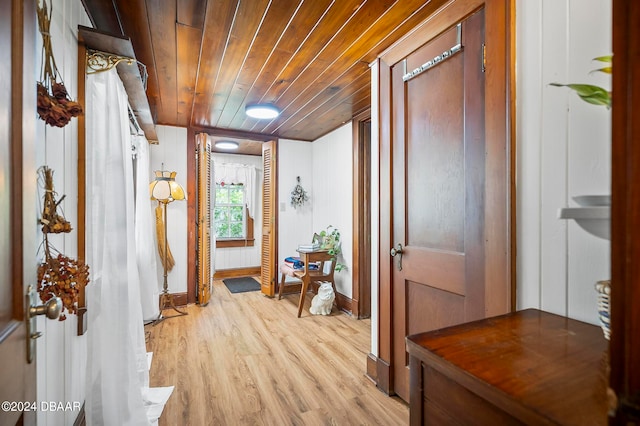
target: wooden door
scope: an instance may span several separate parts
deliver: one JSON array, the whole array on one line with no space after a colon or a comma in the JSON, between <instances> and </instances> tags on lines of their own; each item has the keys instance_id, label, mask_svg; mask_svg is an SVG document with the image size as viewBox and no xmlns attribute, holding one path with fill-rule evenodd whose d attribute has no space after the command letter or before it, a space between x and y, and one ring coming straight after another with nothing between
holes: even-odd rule
<instances>
[{"instance_id":1,"label":"wooden door","mask_svg":"<svg viewBox=\"0 0 640 426\"><path fill-rule=\"evenodd\" d=\"M409 401L408 356L405 347L405 337L410 334L432 330L482 318L485 312L484 255L484 194L485 178L484 85L483 55L484 14L481 10L421 47L391 68L392 112L393 203L392 212L392 243L397 253L392 267L394 391L404 399ZM435 66L423 66L433 60Z\"/></svg>"},{"instance_id":2,"label":"wooden door","mask_svg":"<svg viewBox=\"0 0 640 426\"><path fill-rule=\"evenodd\" d=\"M275 289L277 266L277 194L277 183L276 176L277 166L276 157L277 159L276 141L263 142L262 148L263 168L262 209L262 233L261 256L261 290L263 294L272 297L275 295Z\"/></svg>"},{"instance_id":3,"label":"wooden door","mask_svg":"<svg viewBox=\"0 0 640 426\"><path fill-rule=\"evenodd\" d=\"M35 424L35 407L30 404L26 411L23 403L36 400L35 363L27 363L27 333L24 319L25 311L26 280L35 279L35 251L32 257L23 260L24 249L34 249L34 233L24 236L23 224L28 227L35 226L34 205L27 202L23 211L23 199L33 202L32 193L23 194L23 145L28 152L33 152L33 130L35 114L35 85L33 69L35 46L33 39L35 28L35 10L33 2L18 0L0 0L0 82L0 144L0 401L2 405L0 412L0 424ZM23 244L26 239L32 238L28 244ZM35 174L26 176L35 180ZM24 260L30 266L24 268ZM31 166L24 170L34 171Z\"/></svg>"},{"instance_id":4,"label":"wooden door","mask_svg":"<svg viewBox=\"0 0 640 426\"><path fill-rule=\"evenodd\" d=\"M211 293L212 272L211 263L212 250L211 237L211 165L211 144L206 133L199 133L196 136L197 158L197 171L196 175L197 183L197 237L198 241L197 246L198 253L197 292L197 303L202 306L206 306L209 302Z\"/></svg>"}]
</instances>

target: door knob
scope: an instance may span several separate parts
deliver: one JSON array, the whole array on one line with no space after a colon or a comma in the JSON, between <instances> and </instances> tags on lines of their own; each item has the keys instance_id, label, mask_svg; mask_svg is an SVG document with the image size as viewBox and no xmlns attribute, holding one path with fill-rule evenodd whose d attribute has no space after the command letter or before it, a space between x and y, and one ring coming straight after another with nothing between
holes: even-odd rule
<instances>
[{"instance_id":1,"label":"door knob","mask_svg":"<svg viewBox=\"0 0 640 426\"><path fill-rule=\"evenodd\" d=\"M52 319L56 319L59 317L62 307L62 302L59 297L55 297L48 300L45 304L37 306L31 305L29 308L29 316L34 317L38 315L46 315L47 318Z\"/></svg>"},{"instance_id":2,"label":"door knob","mask_svg":"<svg viewBox=\"0 0 640 426\"><path fill-rule=\"evenodd\" d=\"M398 243L397 247L392 247L390 251L390 256L394 257L398 256L398 270L402 272L402 260L403 248L401 243Z\"/></svg>"},{"instance_id":3,"label":"door knob","mask_svg":"<svg viewBox=\"0 0 640 426\"><path fill-rule=\"evenodd\" d=\"M35 353L35 340L42 336L42 332L36 331L36 317L39 315L44 315L50 319L58 319L63 307L61 299L58 297L54 297L50 299L43 305L36 305L36 297L32 286L29 285L25 297L25 319L27 331L27 362L30 363L33 361Z\"/></svg>"}]
</instances>

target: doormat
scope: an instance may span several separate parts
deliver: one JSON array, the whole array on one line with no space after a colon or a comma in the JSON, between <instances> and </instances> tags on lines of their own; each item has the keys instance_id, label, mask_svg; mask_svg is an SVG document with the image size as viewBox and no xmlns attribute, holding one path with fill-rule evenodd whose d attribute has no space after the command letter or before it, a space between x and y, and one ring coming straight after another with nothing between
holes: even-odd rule
<instances>
[{"instance_id":1,"label":"doormat","mask_svg":"<svg viewBox=\"0 0 640 426\"><path fill-rule=\"evenodd\" d=\"M230 292L231 293L238 293L254 291L259 291L261 287L258 281L251 277L242 277L238 278L232 278L224 279L223 282Z\"/></svg>"}]
</instances>

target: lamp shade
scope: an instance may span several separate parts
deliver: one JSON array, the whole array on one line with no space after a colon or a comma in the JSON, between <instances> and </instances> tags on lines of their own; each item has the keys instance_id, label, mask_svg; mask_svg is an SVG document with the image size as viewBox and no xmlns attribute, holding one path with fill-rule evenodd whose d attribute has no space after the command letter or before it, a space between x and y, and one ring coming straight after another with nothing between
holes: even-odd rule
<instances>
[{"instance_id":1,"label":"lamp shade","mask_svg":"<svg viewBox=\"0 0 640 426\"><path fill-rule=\"evenodd\" d=\"M160 170L161 171L155 171L155 180L150 183L150 191L151 199L167 203L177 200L182 200L186 199L184 189L175 180L176 172Z\"/></svg>"}]
</instances>

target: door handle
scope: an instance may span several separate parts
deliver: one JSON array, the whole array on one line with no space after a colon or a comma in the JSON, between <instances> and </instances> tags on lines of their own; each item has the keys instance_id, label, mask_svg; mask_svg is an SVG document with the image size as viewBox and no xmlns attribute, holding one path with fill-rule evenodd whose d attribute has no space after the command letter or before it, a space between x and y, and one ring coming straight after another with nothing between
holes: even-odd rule
<instances>
[{"instance_id":1,"label":"door handle","mask_svg":"<svg viewBox=\"0 0 640 426\"><path fill-rule=\"evenodd\" d=\"M32 286L29 286L25 297L26 313L25 318L27 329L27 362L31 363L33 360L35 352L35 340L42 336L43 333L36 330L36 317L39 315L44 315L50 319L58 319L63 307L61 299L58 297L54 297L50 299L43 305L35 305L35 299Z\"/></svg>"},{"instance_id":2,"label":"door handle","mask_svg":"<svg viewBox=\"0 0 640 426\"><path fill-rule=\"evenodd\" d=\"M59 297L55 297L48 300L45 304L37 306L31 305L29 308L29 314L30 318L39 315L46 315L47 318L52 319L56 319L59 317L62 307L62 302Z\"/></svg>"},{"instance_id":3,"label":"door handle","mask_svg":"<svg viewBox=\"0 0 640 426\"><path fill-rule=\"evenodd\" d=\"M391 257L395 257L398 256L398 266L397 266L399 271L402 271L402 262L403 248L401 243L398 243L397 247L393 247L391 248L390 253Z\"/></svg>"}]
</instances>

